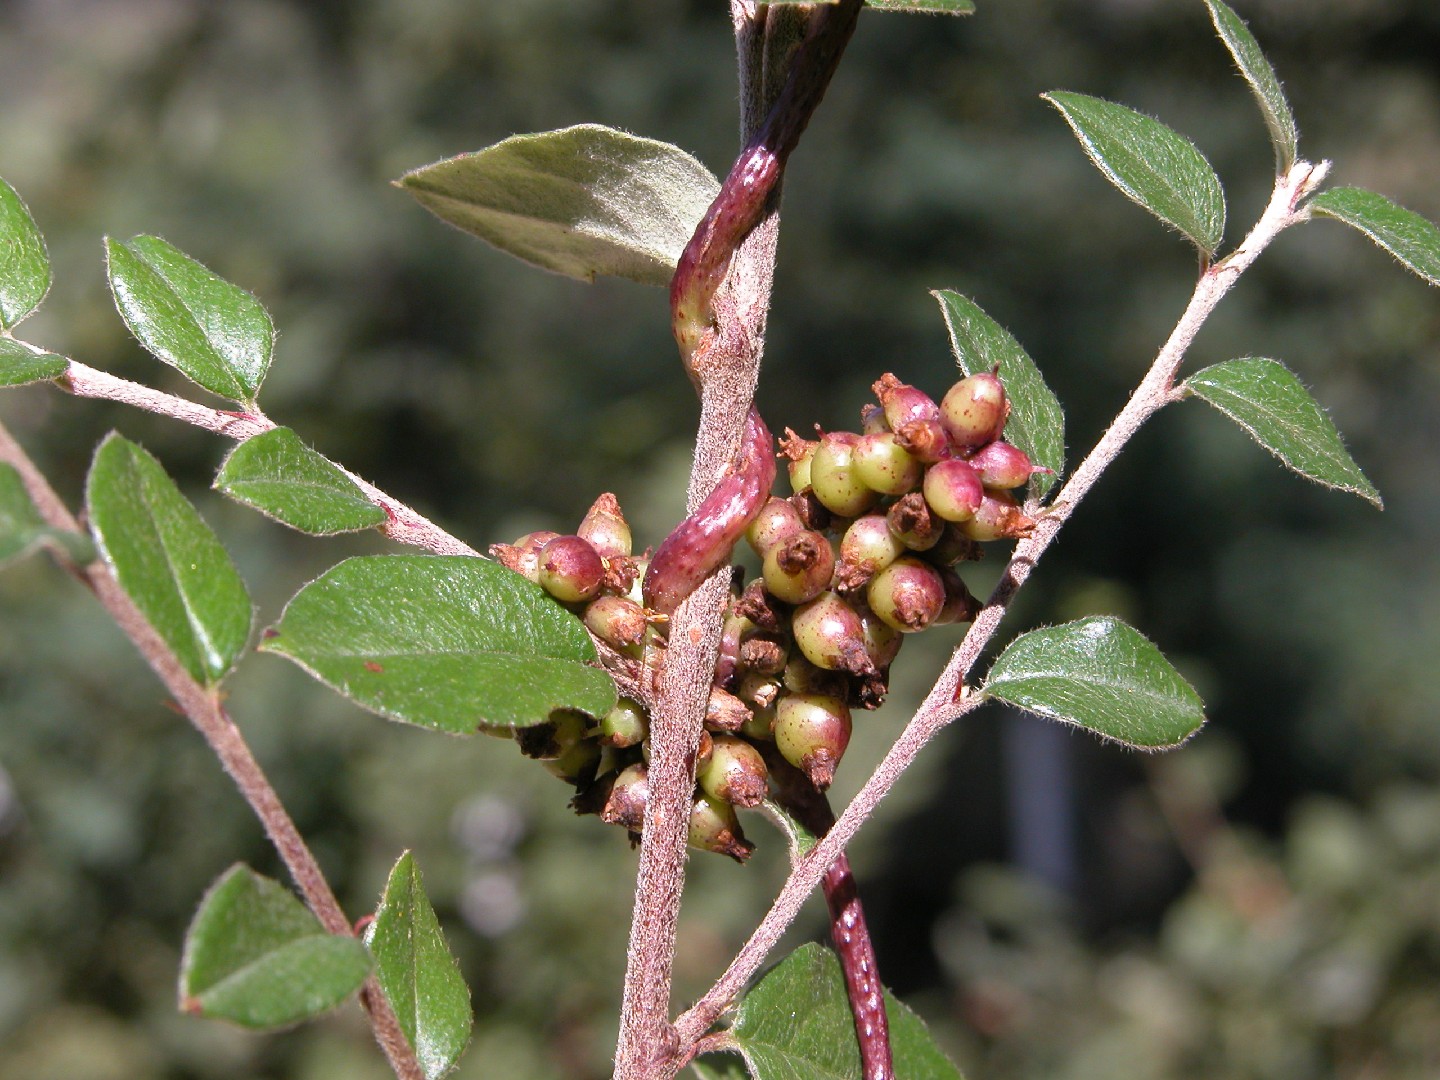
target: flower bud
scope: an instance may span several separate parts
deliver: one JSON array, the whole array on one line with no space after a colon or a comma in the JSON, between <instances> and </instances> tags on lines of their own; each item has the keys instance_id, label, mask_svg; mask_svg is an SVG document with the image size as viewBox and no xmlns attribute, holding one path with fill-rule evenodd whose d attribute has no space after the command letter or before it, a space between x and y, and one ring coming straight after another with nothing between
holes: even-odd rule
<instances>
[{"instance_id":1,"label":"flower bud","mask_svg":"<svg viewBox=\"0 0 1440 1080\"><path fill-rule=\"evenodd\" d=\"M962 379L952 386L941 402L940 418L955 445L963 450L981 446L1001 436L1009 410L1009 405L1002 382L995 373L981 372Z\"/></svg>"},{"instance_id":2,"label":"flower bud","mask_svg":"<svg viewBox=\"0 0 1440 1080\"><path fill-rule=\"evenodd\" d=\"M917 488L923 477L923 467L920 461L900 445L894 432L884 431L878 433L863 435L855 445L852 454L855 475L869 488L885 495L901 495Z\"/></svg>"},{"instance_id":3,"label":"flower bud","mask_svg":"<svg viewBox=\"0 0 1440 1080\"><path fill-rule=\"evenodd\" d=\"M803 530L770 547L764 555L762 574L766 589L778 599L790 604L800 604L812 599L828 587L834 571L835 559L829 540L819 532Z\"/></svg>"},{"instance_id":4,"label":"flower bud","mask_svg":"<svg viewBox=\"0 0 1440 1080\"><path fill-rule=\"evenodd\" d=\"M726 855L738 862L744 862L754 850L754 846L745 839L733 806L727 802L702 794L695 801L692 806L687 842L692 847Z\"/></svg>"},{"instance_id":5,"label":"flower bud","mask_svg":"<svg viewBox=\"0 0 1440 1080\"><path fill-rule=\"evenodd\" d=\"M714 748L709 762L697 775L698 784L707 795L741 807L754 807L764 800L767 792L768 771L759 751L743 739L728 735L719 735L714 738Z\"/></svg>"},{"instance_id":6,"label":"flower bud","mask_svg":"<svg viewBox=\"0 0 1440 1080\"><path fill-rule=\"evenodd\" d=\"M621 511L617 500L612 493L603 493L596 500L577 529L577 535L589 542L603 558L630 556L632 551L632 538L630 528Z\"/></svg>"},{"instance_id":7,"label":"flower bud","mask_svg":"<svg viewBox=\"0 0 1440 1080\"><path fill-rule=\"evenodd\" d=\"M925 500L934 514L948 521L965 521L974 516L980 505L984 492L978 474L967 462L957 459L950 459L933 464L926 472L923 488Z\"/></svg>"},{"instance_id":8,"label":"flower bud","mask_svg":"<svg viewBox=\"0 0 1440 1080\"><path fill-rule=\"evenodd\" d=\"M977 470L984 488L994 490L1007 490L1020 487L1027 483L1035 468L1027 455L1016 447L1002 440L997 439L979 448L968 460L972 467Z\"/></svg>"},{"instance_id":9,"label":"flower bud","mask_svg":"<svg viewBox=\"0 0 1440 1080\"><path fill-rule=\"evenodd\" d=\"M906 556L893 563L874 577L867 588L867 601L874 614L890 627L902 633L911 633L925 629L938 617L945 603L945 588L940 573L928 563L914 556Z\"/></svg>"},{"instance_id":10,"label":"flower bud","mask_svg":"<svg viewBox=\"0 0 1440 1080\"><path fill-rule=\"evenodd\" d=\"M777 707L774 728L776 747L785 759L806 773L817 789L824 790L830 786L834 773L849 742L852 728L849 708L842 698L807 694L792 694L782 698Z\"/></svg>"},{"instance_id":11,"label":"flower bud","mask_svg":"<svg viewBox=\"0 0 1440 1080\"><path fill-rule=\"evenodd\" d=\"M810 485L815 496L826 509L842 517L858 516L877 501L878 494L862 482L856 474L853 459L854 448L860 437L848 432L832 432L825 434L810 463Z\"/></svg>"},{"instance_id":12,"label":"flower bud","mask_svg":"<svg viewBox=\"0 0 1440 1080\"><path fill-rule=\"evenodd\" d=\"M792 620L792 633L797 646L806 658L818 667L828 670L839 670L858 674L870 671L873 667L863 642L863 628L857 612L834 592L825 592L795 610Z\"/></svg>"},{"instance_id":13,"label":"flower bud","mask_svg":"<svg viewBox=\"0 0 1440 1080\"><path fill-rule=\"evenodd\" d=\"M540 550L538 560L539 584L555 598L564 602L577 602L591 599L597 594L604 579L605 567L600 555L588 542L576 535L552 537Z\"/></svg>"}]
</instances>

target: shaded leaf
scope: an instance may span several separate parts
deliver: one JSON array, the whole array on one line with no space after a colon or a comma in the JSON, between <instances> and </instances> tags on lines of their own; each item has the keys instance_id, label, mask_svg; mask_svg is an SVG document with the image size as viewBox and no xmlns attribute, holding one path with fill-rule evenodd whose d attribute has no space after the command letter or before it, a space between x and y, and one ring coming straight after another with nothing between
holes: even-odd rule
<instances>
[{"instance_id":1,"label":"shaded leaf","mask_svg":"<svg viewBox=\"0 0 1440 1080\"><path fill-rule=\"evenodd\" d=\"M1276 73L1243 20L1222 0L1206 0L1217 32L1231 54L1241 74L1250 86L1260 108L1274 148L1278 173L1284 175L1296 161L1298 137L1295 121Z\"/></svg>"},{"instance_id":2,"label":"shaded leaf","mask_svg":"<svg viewBox=\"0 0 1440 1080\"><path fill-rule=\"evenodd\" d=\"M242 864L236 864L211 887L196 913L186 935L180 981L180 1008L192 1014L227 1020L253 1029L287 1026L330 1010L359 988L372 967L369 953L357 938L327 934L316 917L280 884L257 874Z\"/></svg>"},{"instance_id":3,"label":"shaded leaf","mask_svg":"<svg viewBox=\"0 0 1440 1080\"><path fill-rule=\"evenodd\" d=\"M377 976L426 1077L433 1080L449 1072L469 1041L472 1024L469 991L448 948L433 909L423 889L423 880L409 851L398 860L389 877L383 898L365 938L375 960Z\"/></svg>"},{"instance_id":4,"label":"shaded leaf","mask_svg":"<svg viewBox=\"0 0 1440 1080\"><path fill-rule=\"evenodd\" d=\"M246 588L223 546L153 457L142 448L113 433L99 446L86 483L91 530L120 584L190 674L200 682L214 685L225 675L246 645L253 614Z\"/></svg>"},{"instance_id":5,"label":"shaded leaf","mask_svg":"<svg viewBox=\"0 0 1440 1080\"><path fill-rule=\"evenodd\" d=\"M65 374L69 362L65 357L50 353L24 342L0 335L0 386L13 386L53 379Z\"/></svg>"},{"instance_id":6,"label":"shaded leaf","mask_svg":"<svg viewBox=\"0 0 1440 1080\"><path fill-rule=\"evenodd\" d=\"M735 1054L714 1053L705 1055L693 1061L691 1066L694 1074L702 1080L749 1080L750 1076L742 1058Z\"/></svg>"},{"instance_id":7,"label":"shaded leaf","mask_svg":"<svg viewBox=\"0 0 1440 1080\"><path fill-rule=\"evenodd\" d=\"M1018 341L969 299L951 290L936 290L931 293L939 302L958 364L966 375L998 369L1013 409L1005 427L1005 439L1027 453L1033 463L1052 470L1051 474L1037 473L1030 479L1030 492L1039 499L1062 477L1064 466L1064 411L1037 367Z\"/></svg>"},{"instance_id":8,"label":"shaded leaf","mask_svg":"<svg viewBox=\"0 0 1440 1080\"><path fill-rule=\"evenodd\" d=\"M280 427L246 439L229 455L216 476L215 488L287 525L313 535L329 535L379 526L389 519L385 511L372 501L340 468L304 444L291 429Z\"/></svg>"},{"instance_id":9,"label":"shaded leaf","mask_svg":"<svg viewBox=\"0 0 1440 1080\"><path fill-rule=\"evenodd\" d=\"M32 501L18 471L9 463L0 463L0 567L30 554L43 544L54 544L76 563L90 562L95 556L95 549L87 536L47 525Z\"/></svg>"},{"instance_id":10,"label":"shaded leaf","mask_svg":"<svg viewBox=\"0 0 1440 1080\"><path fill-rule=\"evenodd\" d=\"M1180 744L1204 723L1203 706L1197 694L1153 644L1129 626L1111 617L1096 616L1022 634L1010 643L991 667L984 693L1040 715L1078 726L1136 748L1162 748Z\"/></svg>"},{"instance_id":11,"label":"shaded leaf","mask_svg":"<svg viewBox=\"0 0 1440 1080\"><path fill-rule=\"evenodd\" d=\"M45 297L51 282L51 270L43 239L28 209L13 188L0 178L0 331L7 332L33 312Z\"/></svg>"},{"instance_id":12,"label":"shaded leaf","mask_svg":"<svg viewBox=\"0 0 1440 1080\"><path fill-rule=\"evenodd\" d=\"M785 806L776 800L768 798L757 808L775 828L785 836L790 860L792 864L796 863L818 843L819 838Z\"/></svg>"},{"instance_id":13,"label":"shaded leaf","mask_svg":"<svg viewBox=\"0 0 1440 1080\"><path fill-rule=\"evenodd\" d=\"M1382 499L1348 453L1335 426L1293 373L1277 361L1264 358L1244 358L1221 363L1198 372L1183 385L1239 424L1261 445L1288 467L1319 484L1351 492L1381 507Z\"/></svg>"},{"instance_id":14,"label":"shaded leaf","mask_svg":"<svg viewBox=\"0 0 1440 1080\"><path fill-rule=\"evenodd\" d=\"M729 1033L737 1044L754 1080L861 1080L861 1060L840 963L831 949L812 943L799 947L775 967L741 1000ZM922 1021L886 990L885 999L896 1076L911 1080L960 1080L961 1073L938 1048Z\"/></svg>"},{"instance_id":15,"label":"shaded leaf","mask_svg":"<svg viewBox=\"0 0 1440 1080\"><path fill-rule=\"evenodd\" d=\"M602 717L617 700L612 681L598 666L593 644L578 619L521 576L491 561L470 557L397 555L350 558L302 589L288 604L279 623L267 633L260 648L289 657L326 684L364 707L392 719L458 734L469 734L490 726L528 727L545 721L552 710L566 707Z\"/></svg>"},{"instance_id":16,"label":"shaded leaf","mask_svg":"<svg viewBox=\"0 0 1440 1080\"><path fill-rule=\"evenodd\" d=\"M443 220L539 267L590 282L598 275L613 275L652 285L667 286L682 250L719 189L719 182L697 159L672 145L598 125L581 125L545 133L514 136L481 151L443 160L406 174L396 183Z\"/></svg>"},{"instance_id":17,"label":"shaded leaf","mask_svg":"<svg viewBox=\"0 0 1440 1080\"><path fill-rule=\"evenodd\" d=\"M236 402L252 405L270 364L275 333L268 313L251 294L228 282L160 238L141 235L125 243L106 238L108 275L117 309L136 339L152 354L210 392Z\"/></svg>"},{"instance_id":18,"label":"shaded leaf","mask_svg":"<svg viewBox=\"0 0 1440 1080\"><path fill-rule=\"evenodd\" d=\"M1055 91L1041 95L1060 111L1092 161L1124 194L1193 241L1208 256L1214 254L1223 237L1225 218L1224 194L1212 168L1194 144L1157 120L1122 105L1074 92Z\"/></svg>"},{"instance_id":19,"label":"shaded leaf","mask_svg":"<svg viewBox=\"0 0 1440 1080\"><path fill-rule=\"evenodd\" d=\"M1308 204L1311 210L1344 222L1359 230L1412 271L1434 285L1440 285L1440 229L1426 218L1402 207L1378 193L1354 187L1340 187L1321 192Z\"/></svg>"}]
</instances>

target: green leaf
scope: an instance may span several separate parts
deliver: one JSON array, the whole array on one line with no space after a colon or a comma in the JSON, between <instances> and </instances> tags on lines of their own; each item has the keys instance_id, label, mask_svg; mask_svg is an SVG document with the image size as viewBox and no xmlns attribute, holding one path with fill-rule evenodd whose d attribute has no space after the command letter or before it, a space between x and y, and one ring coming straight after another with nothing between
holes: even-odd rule
<instances>
[{"instance_id":1,"label":"green leaf","mask_svg":"<svg viewBox=\"0 0 1440 1080\"><path fill-rule=\"evenodd\" d=\"M1337 429L1296 377L1282 363L1266 358L1244 358L1213 365L1186 380L1184 387L1234 420L1261 445L1292 470L1320 484L1354 493L1381 507L1381 497L1346 451Z\"/></svg>"},{"instance_id":2,"label":"green leaf","mask_svg":"<svg viewBox=\"0 0 1440 1080\"><path fill-rule=\"evenodd\" d=\"M325 536L383 525L389 517L337 466L304 444L291 429L280 427L244 440L228 457L217 474L215 488L281 522L308 534Z\"/></svg>"},{"instance_id":3,"label":"green leaf","mask_svg":"<svg viewBox=\"0 0 1440 1080\"><path fill-rule=\"evenodd\" d=\"M652 285L668 286L678 258L720 186L705 165L675 146L598 125L581 125L550 132L512 137L481 151L447 159L407 173L396 183L443 220L537 266L589 282L599 275L613 275Z\"/></svg>"},{"instance_id":4,"label":"green leaf","mask_svg":"<svg viewBox=\"0 0 1440 1080\"><path fill-rule=\"evenodd\" d=\"M205 389L221 397L244 404L252 405L271 362L274 331L269 315L251 294L229 283L160 238L139 235L126 243L106 238L108 275L116 306L131 332L148 351Z\"/></svg>"},{"instance_id":5,"label":"green leaf","mask_svg":"<svg viewBox=\"0 0 1440 1080\"><path fill-rule=\"evenodd\" d=\"M598 666L593 644L578 619L521 576L487 559L453 556L373 556L348 559L302 589L288 604L279 623L267 632L260 648L288 657L323 682L364 707L392 719L457 734L469 734L486 727L527 727L546 721L551 711L566 707L602 717L617 700L613 682Z\"/></svg>"},{"instance_id":6,"label":"green leaf","mask_svg":"<svg viewBox=\"0 0 1440 1080\"><path fill-rule=\"evenodd\" d=\"M5 336L0 336L0 386L13 386L53 379L64 374L68 366L67 358L43 350L24 342Z\"/></svg>"},{"instance_id":7,"label":"green leaf","mask_svg":"<svg viewBox=\"0 0 1440 1080\"><path fill-rule=\"evenodd\" d=\"M1013 640L991 667L984 692L1016 706L1059 721L1073 724L1136 748L1162 748L1177 745L1192 735L1204 723L1203 706L1197 694L1151 642L1118 619L1097 616L1025 633Z\"/></svg>"},{"instance_id":8,"label":"green leaf","mask_svg":"<svg viewBox=\"0 0 1440 1080\"><path fill-rule=\"evenodd\" d=\"M246 645L253 615L246 588L224 548L153 457L142 448L113 433L99 446L86 484L89 518L93 534L122 587L191 675L208 686L219 683Z\"/></svg>"},{"instance_id":9,"label":"green leaf","mask_svg":"<svg viewBox=\"0 0 1440 1080\"><path fill-rule=\"evenodd\" d=\"M814 833L782 804L768 797L758 808L770 823L785 836L790 859L792 864L796 863L813 848L820 839Z\"/></svg>"},{"instance_id":10,"label":"green leaf","mask_svg":"<svg viewBox=\"0 0 1440 1080\"><path fill-rule=\"evenodd\" d=\"M0 463L0 567L28 555L41 545L50 544L64 552L72 561L82 564L95 559L95 549L87 536L47 525L32 501L18 471L9 463Z\"/></svg>"},{"instance_id":11,"label":"green leaf","mask_svg":"<svg viewBox=\"0 0 1440 1080\"><path fill-rule=\"evenodd\" d=\"M734 1054L715 1053L702 1056L691 1063L692 1070L700 1080L750 1080L750 1074L741 1058Z\"/></svg>"},{"instance_id":12,"label":"green leaf","mask_svg":"<svg viewBox=\"0 0 1440 1080\"><path fill-rule=\"evenodd\" d=\"M43 239L28 209L12 187L0 178L0 332L7 332L33 312L45 297L51 282L50 266Z\"/></svg>"},{"instance_id":13,"label":"green leaf","mask_svg":"<svg viewBox=\"0 0 1440 1080\"><path fill-rule=\"evenodd\" d=\"M1278 173L1284 175L1296 161L1298 136L1295 121L1276 73L1246 25L1223 0L1206 0L1217 32L1231 54L1241 74L1250 86L1257 100L1269 133L1275 153Z\"/></svg>"},{"instance_id":14,"label":"green leaf","mask_svg":"<svg viewBox=\"0 0 1440 1080\"><path fill-rule=\"evenodd\" d=\"M1226 202L1219 181L1207 160L1190 141L1158 121L1125 106L1073 92L1055 91L1041 95L1059 110L1096 166L1128 197L1189 238L1207 256L1213 255L1223 238Z\"/></svg>"},{"instance_id":15,"label":"green leaf","mask_svg":"<svg viewBox=\"0 0 1440 1080\"><path fill-rule=\"evenodd\" d=\"M317 919L284 887L237 863L212 886L200 905L186 935L180 979L180 1009L193 1014L227 1020L249 1028L273 1028L289 1025L330 1010L359 988L372 967L369 953L358 939L326 933Z\"/></svg>"},{"instance_id":16,"label":"green leaf","mask_svg":"<svg viewBox=\"0 0 1440 1080\"><path fill-rule=\"evenodd\" d=\"M366 941L375 959L379 981L428 1080L434 1080L450 1070L468 1043L473 1022L468 989L445 941L412 855L407 852L399 859L390 876L377 913L367 932Z\"/></svg>"},{"instance_id":17,"label":"green leaf","mask_svg":"<svg viewBox=\"0 0 1440 1080\"><path fill-rule=\"evenodd\" d=\"M1013 408L1005 429L1005 440L1025 451L1034 463L1053 471L1035 474L1030 481L1030 493L1037 498L1043 497L1064 473L1064 415L1060 403L1045 382L1037 366L1014 337L965 296L949 290L935 290L931 293L939 302L957 362L966 375L998 369Z\"/></svg>"},{"instance_id":18,"label":"green leaf","mask_svg":"<svg viewBox=\"0 0 1440 1080\"><path fill-rule=\"evenodd\" d=\"M768 973L741 1001L729 1031L755 1080L861 1080L861 1061L839 960L830 949L813 943L799 947ZM911 1080L960 1080L961 1073L938 1048L921 1020L886 990L885 999L896 1076Z\"/></svg>"},{"instance_id":19,"label":"green leaf","mask_svg":"<svg viewBox=\"0 0 1440 1080\"><path fill-rule=\"evenodd\" d=\"M1340 220L1359 230L1412 271L1433 285L1440 285L1440 229L1427 219L1396 204L1380 194L1355 187L1342 187L1324 191L1309 202L1312 211Z\"/></svg>"}]
</instances>

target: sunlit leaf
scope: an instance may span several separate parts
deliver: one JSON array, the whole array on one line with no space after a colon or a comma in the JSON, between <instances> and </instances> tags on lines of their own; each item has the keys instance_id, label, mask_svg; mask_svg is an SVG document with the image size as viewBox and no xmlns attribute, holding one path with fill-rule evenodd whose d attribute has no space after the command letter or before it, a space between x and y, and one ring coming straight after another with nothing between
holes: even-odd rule
<instances>
[{"instance_id":1,"label":"sunlit leaf","mask_svg":"<svg viewBox=\"0 0 1440 1080\"><path fill-rule=\"evenodd\" d=\"M1222 0L1206 0L1217 32L1231 54L1241 74L1250 86L1260 108L1274 147L1278 173L1284 175L1296 161L1298 136L1294 118L1276 73L1243 20Z\"/></svg>"},{"instance_id":2,"label":"sunlit leaf","mask_svg":"<svg viewBox=\"0 0 1440 1080\"><path fill-rule=\"evenodd\" d=\"M588 281L599 275L613 275L652 285L667 286L679 257L720 185L701 162L672 145L593 124L536 134L514 136L486 149L437 162L406 174L396 183L443 220L539 267Z\"/></svg>"},{"instance_id":3,"label":"sunlit leaf","mask_svg":"<svg viewBox=\"0 0 1440 1080\"><path fill-rule=\"evenodd\" d=\"M235 448L219 470L214 485L216 489L294 528L313 535L330 535L382 525L389 519L384 510L363 493L340 468L304 444L291 429L279 427L247 439Z\"/></svg>"},{"instance_id":4,"label":"sunlit leaf","mask_svg":"<svg viewBox=\"0 0 1440 1080\"><path fill-rule=\"evenodd\" d=\"M364 945L356 938L326 933L317 919L284 887L237 863L211 887L198 909L186 935L180 982L180 1006L183 1011L259 1029L287 1026L330 1010L359 988L371 969L371 958Z\"/></svg>"},{"instance_id":5,"label":"sunlit leaf","mask_svg":"<svg viewBox=\"0 0 1440 1080\"><path fill-rule=\"evenodd\" d=\"M43 239L28 209L13 188L0 178L0 331L8 331L34 311L45 297L51 282L50 266Z\"/></svg>"},{"instance_id":6,"label":"sunlit leaf","mask_svg":"<svg viewBox=\"0 0 1440 1080\"><path fill-rule=\"evenodd\" d=\"M151 455L137 445L111 433L98 449L86 484L90 526L105 558L112 566L119 583L192 676L210 685L224 677L246 644L253 615L245 585L219 541Z\"/></svg>"},{"instance_id":7,"label":"sunlit leaf","mask_svg":"<svg viewBox=\"0 0 1440 1080\"><path fill-rule=\"evenodd\" d=\"M1234 420L1260 444L1291 469L1321 484L1357 494L1380 507L1382 498L1348 453L1335 426L1293 373L1277 361L1264 358L1244 358L1218 364L1200 371L1185 382L1186 388Z\"/></svg>"},{"instance_id":8,"label":"sunlit leaf","mask_svg":"<svg viewBox=\"0 0 1440 1080\"><path fill-rule=\"evenodd\" d=\"M1312 211L1344 222L1359 230L1412 271L1434 285L1440 285L1440 229L1427 219L1398 205L1378 193L1354 187L1340 187L1321 192L1308 204Z\"/></svg>"},{"instance_id":9,"label":"sunlit leaf","mask_svg":"<svg viewBox=\"0 0 1440 1080\"><path fill-rule=\"evenodd\" d=\"M217 396L241 403L252 404L271 362L274 331L269 315L251 294L228 282L160 238L139 235L126 243L106 238L108 274L117 309L137 340L151 353Z\"/></svg>"},{"instance_id":10,"label":"sunlit leaf","mask_svg":"<svg viewBox=\"0 0 1440 1080\"><path fill-rule=\"evenodd\" d=\"M1078 93L1055 91L1041 95L1059 110L1096 166L1127 196L1190 239L1205 255L1213 255L1224 236L1225 204L1222 187L1211 166L1194 144L1162 123L1125 106Z\"/></svg>"},{"instance_id":11,"label":"sunlit leaf","mask_svg":"<svg viewBox=\"0 0 1440 1080\"><path fill-rule=\"evenodd\" d=\"M447 945L412 855L406 852L392 870L381 902L365 939L375 959L377 976L428 1080L434 1080L450 1070L468 1043L473 1022L468 988Z\"/></svg>"},{"instance_id":12,"label":"sunlit leaf","mask_svg":"<svg viewBox=\"0 0 1440 1080\"><path fill-rule=\"evenodd\" d=\"M840 964L833 951L814 943L799 947L774 968L740 1001L730 1032L754 1080L862 1080L860 1053ZM938 1048L922 1021L886 990L885 999L896 1076L912 1080L960 1080L961 1073Z\"/></svg>"},{"instance_id":13,"label":"sunlit leaf","mask_svg":"<svg viewBox=\"0 0 1440 1080\"><path fill-rule=\"evenodd\" d=\"M984 693L1043 716L1082 727L1098 734L1137 748L1161 748L1180 744L1204 723L1203 706L1197 694L1151 642L1118 619L1097 616L1025 633L1014 639L996 660L985 683Z\"/></svg>"},{"instance_id":14,"label":"sunlit leaf","mask_svg":"<svg viewBox=\"0 0 1440 1080\"><path fill-rule=\"evenodd\" d=\"M1064 413L1058 400L1046 384L1037 366L1017 340L969 299L951 290L937 290L932 293L940 304L956 359L966 375L998 369L1012 407L1005 429L1005 439L1027 453L1034 464L1050 469L1051 473L1038 473L1030 480L1030 492L1040 498L1058 481L1064 470Z\"/></svg>"},{"instance_id":15,"label":"sunlit leaf","mask_svg":"<svg viewBox=\"0 0 1440 1080\"><path fill-rule=\"evenodd\" d=\"M579 620L520 575L481 558L438 556L374 556L348 559L302 589L288 604L279 623L265 635L261 649L287 656L328 685L364 707L392 719L458 734L471 734L484 727L523 727L545 722L553 709L568 708L602 717L616 701L615 685L598 665L593 645Z\"/></svg>"},{"instance_id":16,"label":"sunlit leaf","mask_svg":"<svg viewBox=\"0 0 1440 1080\"><path fill-rule=\"evenodd\" d=\"M66 358L9 337L0 336L0 386L14 386L57 378L65 372L68 366Z\"/></svg>"}]
</instances>

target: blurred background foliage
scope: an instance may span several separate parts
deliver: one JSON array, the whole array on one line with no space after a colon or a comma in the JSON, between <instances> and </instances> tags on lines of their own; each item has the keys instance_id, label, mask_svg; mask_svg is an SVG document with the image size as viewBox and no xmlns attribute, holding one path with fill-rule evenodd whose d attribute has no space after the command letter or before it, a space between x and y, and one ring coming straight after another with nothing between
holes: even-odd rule
<instances>
[{"instance_id":1,"label":"blurred background foliage","mask_svg":"<svg viewBox=\"0 0 1440 1080\"><path fill-rule=\"evenodd\" d=\"M1197 403L1162 412L1084 507L1015 612L1009 630L1102 610L1128 618L1179 663L1207 700L1212 724L1183 752L1150 759L988 710L938 742L853 850L886 974L975 1078L1433 1077L1440 1069L1440 562L1433 556L1440 514L1440 299L1353 233L1321 222L1282 237L1199 337L1189 368L1245 354L1282 358L1311 386L1388 502L1385 514L1287 475L1222 417ZM129 341L106 296L99 238L156 232L261 297L281 331L263 403L271 417L479 546L539 527L572 528L597 491L616 491L643 541L656 542L680 513L696 407L667 331L663 292L608 281L587 287L532 270L440 225L386 183L412 167L519 133L593 120L681 144L723 174L735 148L732 46L722 0L425 0L12 0L0 6L0 171L27 199L49 241L57 283L25 337L90 364L184 394L192 390ZM1107 96L1160 116L1200 144L1228 186L1234 243L1267 197L1272 158L1259 119L1197 0L986 0L966 21L869 14L792 167L761 404L774 428L853 427L869 383L886 369L939 394L954 371L930 287L968 293L1026 343L1067 408L1072 462L1097 437L1177 316L1195 274L1192 254L1096 175L1039 93L1057 87ZM234 859L282 874L238 796L94 602L41 558L0 574L0 1080L386 1076L355 1009L279 1037L252 1036L175 1013L177 949L199 894ZM231 706L354 915L372 909L393 859L413 848L473 990L478 1030L460 1077L599 1078L612 1047L634 860L619 832L569 815L564 786L494 740L451 741L364 715L276 659L257 658L232 678ZM1307 156L1335 158L1334 181L1369 186L1440 220L1440 10L1429 0L1235 0L1288 85ZM347 554L385 550L375 538L306 540L208 492L224 443L169 421L29 387L0 396L0 413L74 503L96 441L114 426L162 458L234 552L267 624L298 586ZM677 999L702 990L750 928L782 874L781 842L755 820L761 852L747 868L697 857L684 915ZM845 799L894 734L952 642L936 631L906 647L890 707L862 720L837 792ZM820 932L818 905L795 940Z\"/></svg>"}]
</instances>

